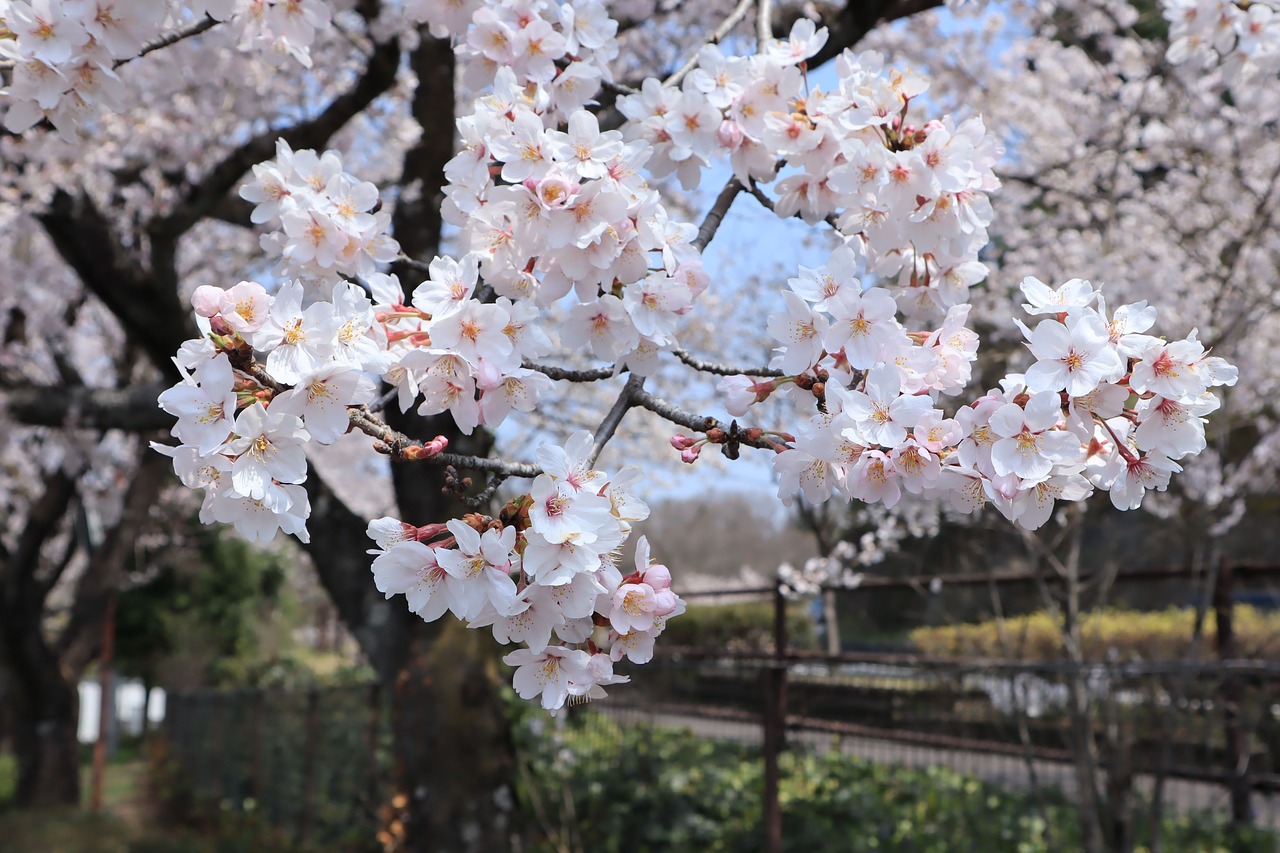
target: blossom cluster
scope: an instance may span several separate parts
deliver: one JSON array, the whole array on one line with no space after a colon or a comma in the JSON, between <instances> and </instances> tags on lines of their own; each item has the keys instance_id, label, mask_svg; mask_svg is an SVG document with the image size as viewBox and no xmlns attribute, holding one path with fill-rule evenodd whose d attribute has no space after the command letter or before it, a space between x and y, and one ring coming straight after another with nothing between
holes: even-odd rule
<instances>
[{"instance_id":1,"label":"blossom cluster","mask_svg":"<svg viewBox=\"0 0 1280 853\"><path fill-rule=\"evenodd\" d=\"M12 62L12 82L0 93L11 100L4 118L4 128L18 134L47 119L65 139L73 140L84 121L97 109L122 110L125 87L116 71L117 65L139 56L148 42L161 35L166 25L196 22L207 15L218 21L229 21L238 34L240 49L258 51L269 58L290 56L310 68L309 50L317 33L330 25L330 8L321 0L89 0L0 0L0 63Z\"/></svg>"},{"instance_id":2,"label":"blossom cluster","mask_svg":"<svg viewBox=\"0 0 1280 853\"><path fill-rule=\"evenodd\" d=\"M230 22L237 34L239 49L258 53L276 64L291 58L307 68L311 67L310 49L318 33L330 26L331 13L326 0L181 0L180 5L198 17L206 15L215 20Z\"/></svg>"},{"instance_id":3,"label":"blossom cluster","mask_svg":"<svg viewBox=\"0 0 1280 853\"><path fill-rule=\"evenodd\" d=\"M445 219L461 228L461 241L480 261L480 273L499 295L546 308L573 290L576 300L560 330L561 343L645 374L653 369L658 351L674 345L678 318L689 311L708 283L694 242L696 228L670 218L656 191L649 187L640 173L652 150L644 143L624 143L617 131L601 131L595 115L582 109L569 116L566 130L555 129L543 87L522 88L509 68L499 70L493 94L476 100L476 112L458 121L464 148L447 166Z\"/></svg>"},{"instance_id":4,"label":"blossom cluster","mask_svg":"<svg viewBox=\"0 0 1280 853\"><path fill-rule=\"evenodd\" d=\"M367 278L376 272L379 264L392 262L399 252L398 243L387 234L391 215L380 207L377 187L346 172L339 153L331 150L319 155L313 150L293 151L283 139L277 141L277 157L253 167L253 180L241 187L240 196L255 205L250 221L271 229L260 238L263 249L280 260L277 275L328 286L345 277Z\"/></svg>"},{"instance_id":5,"label":"blossom cluster","mask_svg":"<svg viewBox=\"0 0 1280 853\"><path fill-rule=\"evenodd\" d=\"M65 138L72 138L85 117L96 108L120 109L124 86L115 70L117 61L136 57L146 42L160 32L168 12L166 0L0 0L0 35L7 30L10 37L0 39L0 60L13 62L11 84L1 93L11 100L4 118L5 129L19 134L46 118Z\"/></svg>"},{"instance_id":6,"label":"blossom cluster","mask_svg":"<svg viewBox=\"0 0 1280 853\"><path fill-rule=\"evenodd\" d=\"M766 327L778 345L768 378L729 376L719 385L734 416L782 390L808 408L794 435L748 430L735 440L772 448L783 500L845 498L893 508L905 493L943 498L964 512L989 504L1030 530L1045 524L1058 500L1079 500L1102 488L1121 509L1139 506L1148 490L1165 488L1180 459L1205 449L1204 418L1220 404L1211 387L1235 383L1235 368L1207 352L1195 334L1171 343L1150 335L1156 312L1143 302L1109 311L1098 288L1075 279L1055 289L1029 278L1022 285L1035 328L1019 324L1035 362L967 405L946 407L971 384L979 337L971 328L967 289L988 274L977 254L986 242L999 146L979 119L913 118L927 81L886 67L881 56L846 52L836 60L839 83L830 93L808 84L806 61L823 49L828 33L801 18L786 39L765 39L754 57L731 57L709 44L689 72L621 97L622 130L604 129L589 105L609 76L617 27L597 0L454 3L411 0L372 25L393 31L399 14L451 35L466 87L479 93L456 124L461 146L445 168L444 215L456 253L427 263L425 280L412 284L381 271L399 255L377 188L346 172L336 152L293 151L283 143L242 188L281 283L198 288L192 299L203 336L183 345L176 358L184 380L160 396L180 445L166 449L185 484L205 490L201 519L231 523L254 541L285 531L307 541L306 444L334 442L353 425L380 436L369 409L380 379L404 411L450 415L464 434L538 407L558 372L535 362L557 343L641 376L650 376L708 283L699 248L710 236L671 215L650 180L675 176L690 189L724 156L745 188L783 216L830 223L845 240L822 267L799 269ZM371 524L374 583L429 622L446 613L521 648L507 655L519 694L552 710L626 680L612 665L648 661L667 619L684 609L665 566L651 564L647 541L638 541L635 570L623 577L616 555L648 508L631 493L637 469L608 474L593 468L601 448L587 432L560 446L542 445L536 466L501 469L536 477L498 513L412 524L386 517ZM198 8L215 16L254 13L289 44L308 45L323 16L304 0L283 3L219 0ZM676 417L704 434L672 440L687 461L728 434L708 419ZM444 437L407 447L399 435L394 454L422 460L445 451ZM833 562L807 566L797 578L858 579ZM299 14L288 34L274 16Z\"/></svg>"},{"instance_id":7,"label":"blossom cluster","mask_svg":"<svg viewBox=\"0 0 1280 853\"><path fill-rule=\"evenodd\" d=\"M992 215L987 193L1000 185L991 170L1003 151L978 116L957 124L949 117L910 124L910 106L927 88L927 80L913 73L887 69L880 54L844 52L836 61L839 86L829 93L808 86L803 62L824 46L828 32L801 18L787 40L775 40L754 57L726 57L716 45L706 45L679 89L646 79L640 93L619 98L618 107L630 120L625 132L654 146L650 167L657 176L675 173L687 189L697 185L702 171L719 155L727 154L737 177L745 183L776 181L774 211L781 217L797 215L810 224L826 219L851 239L872 273L896 277L944 309L963 302L968 286L984 279L987 269L976 259Z\"/></svg>"},{"instance_id":8,"label":"blossom cluster","mask_svg":"<svg viewBox=\"0 0 1280 853\"><path fill-rule=\"evenodd\" d=\"M957 511L973 512L990 503L1014 523L1035 530L1049 519L1057 500L1077 501L1102 488L1119 509L1137 509L1148 490L1164 490L1180 459L1205 449L1204 417L1220 405L1211 387L1235 384L1237 369L1205 351L1195 332L1174 343L1146 334L1155 322L1155 309L1142 302L1108 311L1100 290L1077 278L1054 289L1031 277L1022 283L1027 313L1042 318L1033 330L1019 323L1035 361L1024 374L1010 374L994 389L950 415L937 405L940 395L957 395L969 381L969 364L976 356L977 336L963 325L969 307L952 308L940 329L909 334L896 317L895 301L880 288L864 289L834 261L815 276L792 280L787 313L772 316L769 328L782 343L774 363L790 375L779 381L729 377L719 386L739 412L786 384L818 398L821 410L800 426L793 446L774 457L784 502L799 494L817 504L834 495L893 507L905 492L946 498Z\"/></svg>"},{"instance_id":9,"label":"blossom cluster","mask_svg":"<svg viewBox=\"0 0 1280 853\"><path fill-rule=\"evenodd\" d=\"M564 447L543 443L537 456L544 472L533 481L531 491L509 503L498 520L477 516L419 527L386 517L372 521L367 534L377 543L372 569L377 589L389 597L403 594L410 610L430 622L449 612L472 628L490 628L497 642L523 644L503 659L517 668L513 682L521 698L539 698L543 707L553 712L569 701L603 697L605 686L630 680L613 672L613 664L624 657L636 664L648 663L667 619L684 611L684 604L672 590L668 568L651 563L647 539L637 541L635 571L623 577L613 556L630 533L632 523L648 516L648 507L628 491L640 475L637 468L625 468L612 477L591 467L592 435L584 431L571 437Z\"/></svg>"},{"instance_id":10,"label":"blossom cluster","mask_svg":"<svg viewBox=\"0 0 1280 853\"><path fill-rule=\"evenodd\" d=\"M1167 53L1168 60L1175 64L1187 64L1198 69L1208 68L1222 62L1232 80L1240 80L1260 74L1274 76L1280 69L1280 15L1273 0L1252 0L1248 3L1231 0L1163 0L1163 15L1170 23L1170 43Z\"/></svg>"},{"instance_id":11,"label":"blossom cluster","mask_svg":"<svg viewBox=\"0 0 1280 853\"><path fill-rule=\"evenodd\" d=\"M192 298L206 336L187 342L174 359L185 379L159 396L159 405L178 419L171 432L181 443L175 449L152 445L173 457L175 468L184 485L206 491L199 517L205 522L231 523L250 541L270 540L279 529L308 541L305 524L311 508L302 485L307 475L305 443L330 444L346 432L349 422L348 407L371 401L375 388L368 374L378 375L386 365L385 332L377 321L370 302L361 289L344 281L332 287L331 298L303 306L303 286L289 281L272 296L257 282L242 282L229 289L201 287ZM253 350L263 354L268 376L256 375L247 366L254 363Z\"/></svg>"}]
</instances>

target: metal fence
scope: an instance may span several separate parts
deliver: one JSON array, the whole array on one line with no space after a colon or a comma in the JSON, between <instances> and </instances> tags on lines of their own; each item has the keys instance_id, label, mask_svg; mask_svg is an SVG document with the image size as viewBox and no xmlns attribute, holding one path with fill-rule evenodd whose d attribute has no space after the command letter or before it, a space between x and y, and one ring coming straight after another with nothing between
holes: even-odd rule
<instances>
[{"instance_id":1,"label":"metal fence","mask_svg":"<svg viewBox=\"0 0 1280 853\"><path fill-rule=\"evenodd\" d=\"M569 781L606 784L620 763L639 780L661 777L655 745L681 731L682 743L737 743L731 759L759 767L756 837L745 849L783 850L786 819L782 791L784 757L821 754L903 769L943 768L991 793L1010 792L1019 808L1051 800L1077 812L1103 836L1093 849L1128 850L1171 818L1265 833L1261 846L1227 848L1280 851L1280 661L1238 658L1232 632L1231 570L1224 566L1212 588L1216 624L1211 655L1171 662L958 660L897 653L821 654L788 646L788 606L782 587L736 591L770 602L758 652L668 647L607 700L569 709L554 721L535 713L514 739L523 780L522 817L554 849L582 849L581 827L603 817L580 814L591 798L575 803ZM170 697L166 727L173 786L194 806L251 811L289 837L334 849L369 847L386 818L393 764L389 694L372 685L294 692L241 691L176 694ZM911 584L913 579L882 580L870 587Z\"/></svg>"},{"instance_id":2,"label":"metal fence","mask_svg":"<svg viewBox=\"0 0 1280 853\"><path fill-rule=\"evenodd\" d=\"M257 815L264 823L301 842L313 842L322 849L367 848L377 832L380 810L387 800L391 764L385 692L374 684L295 691L275 690L211 690L169 695L164 732L165 760L159 782L170 807L200 815L227 810Z\"/></svg>"},{"instance_id":3,"label":"metal fence","mask_svg":"<svg viewBox=\"0 0 1280 853\"><path fill-rule=\"evenodd\" d=\"M574 708L554 720L537 715L534 734L539 737L593 715L621 725L594 730L597 741L620 738L619 732L686 730L701 739L738 742L765 766L762 832L781 835L783 807L777 803L778 759L785 750L831 752L902 768L941 767L1014 793L1049 795L1080 803L1082 745L1072 683L1088 698L1087 737L1094 748L1097 789L1111 804L1126 803L1132 823L1154 814L1210 817L1224 824L1232 821L1232 797L1244 794L1252 824L1280 831L1280 665L1255 661L1172 664L960 664L886 655L732 657L684 651L646 664L642 677L605 700ZM212 808L252 811L289 836L331 849L365 847L376 836L391 769L388 696L374 686L296 692L212 691L173 695L166 724L170 758L190 802ZM620 743L591 742L574 754L575 773L599 778L583 761L614 767ZM565 827L564 801L533 805L529 820ZM1232 763L1232 733L1240 733L1247 746L1245 763ZM779 817L776 830L768 822L771 796ZM658 769L635 765L630 772L643 776ZM1228 685L1234 698L1229 704L1222 698Z\"/></svg>"}]
</instances>

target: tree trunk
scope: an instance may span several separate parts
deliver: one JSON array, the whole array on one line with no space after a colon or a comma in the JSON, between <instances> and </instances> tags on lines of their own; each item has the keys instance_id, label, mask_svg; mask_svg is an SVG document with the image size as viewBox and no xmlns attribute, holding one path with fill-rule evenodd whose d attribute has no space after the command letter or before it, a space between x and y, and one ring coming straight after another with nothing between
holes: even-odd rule
<instances>
[{"instance_id":1,"label":"tree trunk","mask_svg":"<svg viewBox=\"0 0 1280 853\"><path fill-rule=\"evenodd\" d=\"M397 750L397 775L410 804L407 846L411 851L498 851L511 849L513 828L511 815L516 793L510 788L514 772L513 745L499 687L503 680L489 631L471 630L454 620L434 625L421 623L412 640L411 655L394 688L393 720Z\"/></svg>"},{"instance_id":2,"label":"tree trunk","mask_svg":"<svg viewBox=\"0 0 1280 853\"><path fill-rule=\"evenodd\" d=\"M66 679L56 666L46 668L41 662L34 667L22 666L10 670L10 680L13 729L13 744L18 766L16 805L21 808L37 808L80 805L79 748L77 729L79 705L77 686Z\"/></svg>"},{"instance_id":3,"label":"tree trunk","mask_svg":"<svg viewBox=\"0 0 1280 853\"><path fill-rule=\"evenodd\" d=\"M497 663L498 651L488 630L469 630L448 616L430 625L408 611L402 597L387 601L375 588L370 571L364 520L349 511L313 471L306 484L316 511L309 550L321 579L345 624L351 629L383 686L392 691L394 791L407 797L406 848L413 851L502 851L512 848L507 810L515 799L511 786L515 758L500 688L505 679ZM452 503L440 493L440 469L410 463L394 468L402 516L413 524L446 518Z\"/></svg>"}]
</instances>

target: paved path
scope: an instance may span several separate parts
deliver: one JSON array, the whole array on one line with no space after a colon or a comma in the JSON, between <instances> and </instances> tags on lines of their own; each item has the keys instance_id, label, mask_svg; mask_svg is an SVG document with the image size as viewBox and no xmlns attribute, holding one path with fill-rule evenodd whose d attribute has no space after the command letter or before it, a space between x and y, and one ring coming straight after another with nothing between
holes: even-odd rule
<instances>
[{"instance_id":1,"label":"paved path","mask_svg":"<svg viewBox=\"0 0 1280 853\"><path fill-rule=\"evenodd\" d=\"M882 763L914 768L942 766L996 785L1016 790L1056 787L1073 799L1077 789L1073 766L1065 763L973 751L941 748L866 737L834 735L822 732L803 731L789 733L791 741L827 751L838 742L843 753ZM654 714L633 707L613 706L603 701L597 705L602 712L625 719L643 719L656 724L686 729L701 737L729 740L745 743L761 743L762 728L754 723L667 712ZM1164 785L1164 803L1180 813L1210 810L1224 815L1229 814L1229 797L1224 787L1202 782L1166 778ZM1253 799L1257 825L1280 831L1280 796L1255 793ZM1150 775L1139 774L1136 785L1145 795L1150 793L1154 780Z\"/></svg>"}]
</instances>

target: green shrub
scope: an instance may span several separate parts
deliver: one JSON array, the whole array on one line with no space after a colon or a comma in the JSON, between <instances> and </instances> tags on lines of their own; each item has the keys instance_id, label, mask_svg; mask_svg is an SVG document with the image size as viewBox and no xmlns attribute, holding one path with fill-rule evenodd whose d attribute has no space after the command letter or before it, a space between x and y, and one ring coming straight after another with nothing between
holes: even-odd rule
<instances>
[{"instance_id":1,"label":"green shrub","mask_svg":"<svg viewBox=\"0 0 1280 853\"><path fill-rule=\"evenodd\" d=\"M563 724L530 715L517 729L521 757L521 800L528 824L536 827L534 850L586 849L598 853L686 850L733 853L762 849L762 764L758 746L697 738L686 731L645 724L621 725L602 714L574 712ZM1032 794L1007 790L946 769L917 770L873 763L832 750L824 754L793 750L782 755L780 797L784 815L784 846L789 851L837 850L849 853L900 851L904 853L1032 853L1081 849L1074 810L1061 796L1046 795L1043 812ZM1255 830L1234 836L1209 816L1167 819L1162 835L1165 850L1276 853L1276 836ZM1150 836L1140 825L1139 838Z\"/></svg>"},{"instance_id":2,"label":"green shrub","mask_svg":"<svg viewBox=\"0 0 1280 853\"><path fill-rule=\"evenodd\" d=\"M694 647L739 652L771 653L774 649L774 606L772 601L751 601L727 604L691 604L685 613L669 621L660 642L666 647ZM787 608L788 646L798 649L816 648L816 625L801 602L789 602Z\"/></svg>"},{"instance_id":3,"label":"green shrub","mask_svg":"<svg viewBox=\"0 0 1280 853\"><path fill-rule=\"evenodd\" d=\"M1187 608L1170 608L1162 611L1144 612L1109 608L1085 614L1081 624L1084 659L1101 662L1117 654L1121 660L1171 661L1185 659L1190 651L1195 612ZM1008 657L1039 662L1063 659L1060 626L1049 613L1042 611L1004 619L1004 644L996 620L973 624L923 628L911 632L911 641L924 654L937 657ZM1234 631L1240 657L1273 658L1280 653L1280 612L1264 612L1243 604L1234 608ZM1216 620L1212 611L1207 612L1197 659L1213 658Z\"/></svg>"}]
</instances>

